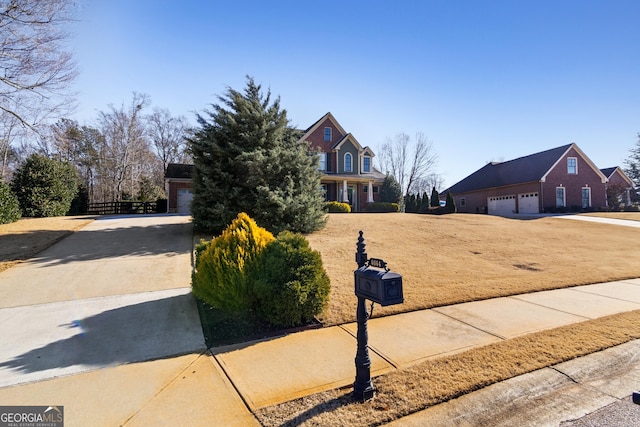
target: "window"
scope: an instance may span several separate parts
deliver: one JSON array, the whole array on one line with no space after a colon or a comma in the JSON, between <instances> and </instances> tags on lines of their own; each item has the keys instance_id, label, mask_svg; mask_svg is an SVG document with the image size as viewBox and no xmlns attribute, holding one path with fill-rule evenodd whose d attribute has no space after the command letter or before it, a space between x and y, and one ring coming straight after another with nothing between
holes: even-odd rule
<instances>
[{"instance_id":1,"label":"window","mask_svg":"<svg viewBox=\"0 0 640 427\"><path fill-rule=\"evenodd\" d=\"M321 194L323 195L324 201L328 201L328 197L327 186L326 184L321 184L320 187Z\"/></svg>"},{"instance_id":2,"label":"window","mask_svg":"<svg viewBox=\"0 0 640 427\"><path fill-rule=\"evenodd\" d=\"M379 187L378 186L374 186L373 188L373 192L374 194L378 193L379 189Z\"/></svg>"},{"instance_id":3,"label":"window","mask_svg":"<svg viewBox=\"0 0 640 427\"><path fill-rule=\"evenodd\" d=\"M352 170L352 156L350 153L346 153L344 157L344 171L347 172L351 172Z\"/></svg>"},{"instance_id":4,"label":"window","mask_svg":"<svg viewBox=\"0 0 640 427\"><path fill-rule=\"evenodd\" d=\"M371 158L367 156L366 155L363 159L363 172L365 173L369 173L371 170Z\"/></svg>"},{"instance_id":5,"label":"window","mask_svg":"<svg viewBox=\"0 0 640 427\"><path fill-rule=\"evenodd\" d=\"M331 141L332 130L331 127L325 127L324 130L324 141L329 142Z\"/></svg>"},{"instance_id":6,"label":"window","mask_svg":"<svg viewBox=\"0 0 640 427\"><path fill-rule=\"evenodd\" d=\"M568 159L567 157L567 170L568 174L576 174L578 173L577 168L577 158L573 157L569 157Z\"/></svg>"},{"instance_id":7,"label":"window","mask_svg":"<svg viewBox=\"0 0 640 427\"><path fill-rule=\"evenodd\" d=\"M460 200L460 207L465 207L466 205L466 199L465 197L461 197Z\"/></svg>"},{"instance_id":8,"label":"window","mask_svg":"<svg viewBox=\"0 0 640 427\"><path fill-rule=\"evenodd\" d=\"M319 153L319 170L322 171L326 171L327 169L326 164L327 158L327 154L325 153Z\"/></svg>"},{"instance_id":9,"label":"window","mask_svg":"<svg viewBox=\"0 0 640 427\"><path fill-rule=\"evenodd\" d=\"M591 189L588 187L583 187L582 190L582 207L583 209L591 207Z\"/></svg>"},{"instance_id":10,"label":"window","mask_svg":"<svg viewBox=\"0 0 640 427\"><path fill-rule=\"evenodd\" d=\"M565 188L563 187L557 187L556 190L556 207L565 207Z\"/></svg>"}]
</instances>

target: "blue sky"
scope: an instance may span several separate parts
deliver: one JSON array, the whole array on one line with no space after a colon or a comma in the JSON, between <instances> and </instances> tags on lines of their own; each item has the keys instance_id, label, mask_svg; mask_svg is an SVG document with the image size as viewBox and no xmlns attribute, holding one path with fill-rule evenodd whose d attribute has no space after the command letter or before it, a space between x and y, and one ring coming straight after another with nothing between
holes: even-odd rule
<instances>
[{"instance_id":1,"label":"blue sky","mask_svg":"<svg viewBox=\"0 0 640 427\"><path fill-rule=\"evenodd\" d=\"M81 74L73 88L78 92L78 108L73 118L84 124L93 124L99 111L128 102L133 91L150 94L153 106L167 108L175 115L184 115L195 124L195 113L207 109L228 86L242 91L248 74L279 98L293 125L305 129L328 111L362 144L378 149L385 139L401 132L426 134L439 156L437 172L442 174L448 187L490 161L507 160L574 142L600 167L622 166L640 131L640 24L640 2L635 0L441 1L246 1L82 0L71 44Z\"/></svg>"}]
</instances>

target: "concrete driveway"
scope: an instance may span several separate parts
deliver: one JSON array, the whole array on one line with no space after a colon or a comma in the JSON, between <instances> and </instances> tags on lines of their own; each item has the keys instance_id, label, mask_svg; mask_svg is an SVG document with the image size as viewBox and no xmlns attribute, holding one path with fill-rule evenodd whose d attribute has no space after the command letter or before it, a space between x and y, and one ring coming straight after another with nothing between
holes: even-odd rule
<instances>
[{"instance_id":1,"label":"concrete driveway","mask_svg":"<svg viewBox=\"0 0 640 427\"><path fill-rule=\"evenodd\" d=\"M205 346L195 302L190 292L190 271L192 247L192 227L189 216L159 215L160 216L107 217L99 219L28 261L0 273L0 334L7 345L0 346L0 387L36 381L113 366L203 351Z\"/></svg>"}]
</instances>

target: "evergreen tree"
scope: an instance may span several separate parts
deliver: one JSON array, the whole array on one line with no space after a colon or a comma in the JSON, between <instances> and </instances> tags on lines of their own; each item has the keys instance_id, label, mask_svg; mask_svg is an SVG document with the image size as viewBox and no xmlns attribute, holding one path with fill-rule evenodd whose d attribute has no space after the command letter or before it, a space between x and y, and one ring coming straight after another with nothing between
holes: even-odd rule
<instances>
[{"instance_id":1,"label":"evergreen tree","mask_svg":"<svg viewBox=\"0 0 640 427\"><path fill-rule=\"evenodd\" d=\"M636 187L640 187L640 132L638 135L638 140L636 144L636 147L630 150L630 157L624 162L627 166L625 172L634 183Z\"/></svg>"},{"instance_id":2,"label":"evergreen tree","mask_svg":"<svg viewBox=\"0 0 640 427\"><path fill-rule=\"evenodd\" d=\"M320 192L320 174L318 170L318 156L310 151L309 144L298 142L300 134L290 127L285 110L281 110L279 98L272 102L270 90L263 96L260 86L248 77L244 93L229 88L210 112L206 111L207 117L197 116L199 126L190 142L195 167L194 196L191 207L194 224L200 230L218 234L241 212L246 212L260 225L275 233L285 230L307 233L323 228L325 221L323 198Z\"/></svg>"},{"instance_id":3,"label":"evergreen tree","mask_svg":"<svg viewBox=\"0 0 640 427\"><path fill-rule=\"evenodd\" d=\"M399 183L397 181L391 174L387 173L384 180L380 190L380 201L388 203L395 203L400 204L402 200L402 190Z\"/></svg>"},{"instance_id":4,"label":"evergreen tree","mask_svg":"<svg viewBox=\"0 0 640 427\"><path fill-rule=\"evenodd\" d=\"M430 206L433 207L438 207L440 206L439 201L439 194L435 187L435 185L432 190L430 202Z\"/></svg>"},{"instance_id":5,"label":"evergreen tree","mask_svg":"<svg viewBox=\"0 0 640 427\"><path fill-rule=\"evenodd\" d=\"M421 203L419 210L419 212L424 212L428 211L430 203L430 200L428 195L426 191L424 191L422 196Z\"/></svg>"},{"instance_id":6,"label":"evergreen tree","mask_svg":"<svg viewBox=\"0 0 640 427\"><path fill-rule=\"evenodd\" d=\"M446 204L445 206L447 209L449 213L456 213L457 211L457 207L456 207L454 199L451 193L452 192L447 192L446 200Z\"/></svg>"},{"instance_id":7,"label":"evergreen tree","mask_svg":"<svg viewBox=\"0 0 640 427\"><path fill-rule=\"evenodd\" d=\"M18 199L24 216L31 217L40 217L63 216L69 212L72 202L78 191L78 179L74 168L70 163L54 160L42 155L34 154L29 157L15 173L12 183L12 188Z\"/></svg>"}]
</instances>

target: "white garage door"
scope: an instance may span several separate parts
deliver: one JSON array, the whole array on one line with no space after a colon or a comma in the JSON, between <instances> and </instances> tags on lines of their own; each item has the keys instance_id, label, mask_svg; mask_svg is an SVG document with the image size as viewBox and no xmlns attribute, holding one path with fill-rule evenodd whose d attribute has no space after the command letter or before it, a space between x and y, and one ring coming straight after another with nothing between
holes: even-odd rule
<instances>
[{"instance_id":1,"label":"white garage door","mask_svg":"<svg viewBox=\"0 0 640 427\"><path fill-rule=\"evenodd\" d=\"M190 204L194 195L190 189L178 189L177 206L177 212L183 214L190 214Z\"/></svg>"},{"instance_id":2,"label":"white garage door","mask_svg":"<svg viewBox=\"0 0 640 427\"><path fill-rule=\"evenodd\" d=\"M516 195L508 195L504 196L490 197L488 199L488 214L493 215L509 215L515 213L516 209Z\"/></svg>"},{"instance_id":3,"label":"white garage door","mask_svg":"<svg viewBox=\"0 0 640 427\"><path fill-rule=\"evenodd\" d=\"M518 209L519 213L524 214L539 213L539 202L538 193L526 193L524 194L519 194L518 203Z\"/></svg>"}]
</instances>

